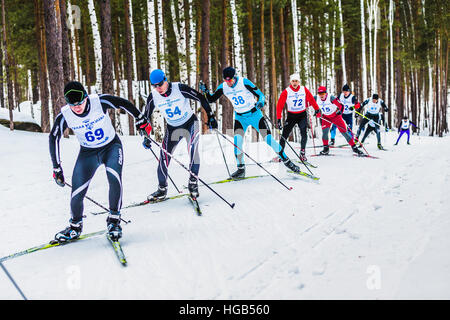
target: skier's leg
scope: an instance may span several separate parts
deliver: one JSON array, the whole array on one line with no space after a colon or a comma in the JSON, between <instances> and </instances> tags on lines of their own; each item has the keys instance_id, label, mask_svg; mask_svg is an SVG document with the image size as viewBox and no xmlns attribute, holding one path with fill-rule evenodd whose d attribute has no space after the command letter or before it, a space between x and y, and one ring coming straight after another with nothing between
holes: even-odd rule
<instances>
[{"instance_id":1,"label":"skier's leg","mask_svg":"<svg viewBox=\"0 0 450 320\"><path fill-rule=\"evenodd\" d=\"M301 150L303 150L306 148L307 140L307 112L303 112L298 124L300 130L301 136L301 140L300 147L301 145Z\"/></svg>"},{"instance_id":2,"label":"skier's leg","mask_svg":"<svg viewBox=\"0 0 450 320\"><path fill-rule=\"evenodd\" d=\"M89 186L90 182L101 163L98 159L98 152L95 150L82 150L79 154L73 171L72 178L72 187L70 207L71 207L71 223L77 223L82 221L84 206L83 202Z\"/></svg>"},{"instance_id":3,"label":"skier's leg","mask_svg":"<svg viewBox=\"0 0 450 320\"><path fill-rule=\"evenodd\" d=\"M123 157L123 150L122 145L119 140L117 143L115 143L108 147L103 156L103 162L105 165L109 187L109 204L111 212L119 212L121 208L122 204L122 197L123 193L122 186L122 179Z\"/></svg>"},{"instance_id":4,"label":"skier's leg","mask_svg":"<svg viewBox=\"0 0 450 320\"><path fill-rule=\"evenodd\" d=\"M334 145L335 141L336 133L336 128L337 128L335 124L332 124L330 131L331 145Z\"/></svg>"},{"instance_id":5,"label":"skier's leg","mask_svg":"<svg viewBox=\"0 0 450 320\"><path fill-rule=\"evenodd\" d=\"M404 130L401 130L398 137L396 142L395 144L396 146L405 132Z\"/></svg>"},{"instance_id":6,"label":"skier's leg","mask_svg":"<svg viewBox=\"0 0 450 320\"><path fill-rule=\"evenodd\" d=\"M200 159L198 147L199 139L199 121L195 120L189 127L189 134L185 136L187 143L188 152L190 156L190 161L189 168L194 174L198 176L200 165ZM194 179L196 180L198 179L191 175L190 179Z\"/></svg>"},{"instance_id":7,"label":"skier's leg","mask_svg":"<svg viewBox=\"0 0 450 320\"><path fill-rule=\"evenodd\" d=\"M170 163L171 157L162 150L166 150L168 153L172 154L183 135L180 136L180 131L178 131L174 128L167 126L166 132L163 141L161 145L161 149L159 163L157 171L158 179L160 187L166 187L167 185L168 171L168 167Z\"/></svg>"},{"instance_id":8,"label":"skier's leg","mask_svg":"<svg viewBox=\"0 0 450 320\"><path fill-rule=\"evenodd\" d=\"M283 151L284 151L285 145L290 135L292 130L294 127L296 123L295 119L289 114L288 115L286 121L283 127L282 133L282 137L280 140L280 145Z\"/></svg>"},{"instance_id":9,"label":"skier's leg","mask_svg":"<svg viewBox=\"0 0 450 320\"><path fill-rule=\"evenodd\" d=\"M239 166L243 166L245 165L243 152L240 150L243 150L243 143L245 132L248 126L248 125L243 117L236 114L235 116L234 129L234 142L235 146L234 151L236 159L237 164L238 168Z\"/></svg>"}]
</instances>

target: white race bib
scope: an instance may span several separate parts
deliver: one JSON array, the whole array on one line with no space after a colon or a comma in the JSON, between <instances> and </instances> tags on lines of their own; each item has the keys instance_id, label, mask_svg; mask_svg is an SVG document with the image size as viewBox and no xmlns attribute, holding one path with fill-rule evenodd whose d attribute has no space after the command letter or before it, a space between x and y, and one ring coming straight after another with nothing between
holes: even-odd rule
<instances>
[{"instance_id":1,"label":"white race bib","mask_svg":"<svg viewBox=\"0 0 450 320\"><path fill-rule=\"evenodd\" d=\"M98 148L104 146L114 139L116 133L110 119L109 115L104 113L99 98L97 94L93 94L88 96L90 104L90 109L87 115L82 117L75 114L68 105L64 106L61 110L61 112L68 125L68 127L72 129L76 136L81 146L89 148Z\"/></svg>"}]
</instances>

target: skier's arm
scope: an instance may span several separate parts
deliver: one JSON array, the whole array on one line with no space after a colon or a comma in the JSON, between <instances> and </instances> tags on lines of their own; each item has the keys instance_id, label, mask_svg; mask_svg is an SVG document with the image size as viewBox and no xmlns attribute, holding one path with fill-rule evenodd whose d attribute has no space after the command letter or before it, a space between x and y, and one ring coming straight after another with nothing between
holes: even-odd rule
<instances>
[{"instance_id":1,"label":"skier's arm","mask_svg":"<svg viewBox=\"0 0 450 320\"><path fill-rule=\"evenodd\" d=\"M383 108L385 112L389 111L389 109L383 100L381 100L381 105Z\"/></svg>"},{"instance_id":2,"label":"skier's arm","mask_svg":"<svg viewBox=\"0 0 450 320\"><path fill-rule=\"evenodd\" d=\"M352 102L354 105L354 109L357 110L361 108L361 104L358 102L356 97L354 95L352 98Z\"/></svg>"},{"instance_id":3,"label":"skier's arm","mask_svg":"<svg viewBox=\"0 0 450 320\"><path fill-rule=\"evenodd\" d=\"M261 90L254 84L249 80L245 78L244 79L244 84L247 89L256 97L258 98L256 105L259 109L263 108L265 103L265 97Z\"/></svg>"},{"instance_id":4,"label":"skier's arm","mask_svg":"<svg viewBox=\"0 0 450 320\"><path fill-rule=\"evenodd\" d=\"M340 103L339 99L333 96L331 96L330 99L334 105L336 105L338 109L341 112L337 112L337 114L341 114L343 109L343 105Z\"/></svg>"},{"instance_id":5,"label":"skier's arm","mask_svg":"<svg viewBox=\"0 0 450 320\"><path fill-rule=\"evenodd\" d=\"M155 106L153 100L153 96L151 92L147 98L146 106L144 111L144 115L149 119L151 119L151 117L155 108Z\"/></svg>"},{"instance_id":6,"label":"skier's arm","mask_svg":"<svg viewBox=\"0 0 450 320\"><path fill-rule=\"evenodd\" d=\"M60 149L59 145L60 139L63 134L64 130L68 127L67 123L61 113L59 113L56 118L53 126L51 131L49 135L49 146L50 154L54 170L55 169L60 168L60 162L61 164L60 155Z\"/></svg>"},{"instance_id":7,"label":"skier's arm","mask_svg":"<svg viewBox=\"0 0 450 320\"><path fill-rule=\"evenodd\" d=\"M285 90L284 89L282 93L281 93L277 103L276 109L276 113L277 119L281 119L282 115L282 111L285 105L287 97L287 91Z\"/></svg>"},{"instance_id":8,"label":"skier's arm","mask_svg":"<svg viewBox=\"0 0 450 320\"><path fill-rule=\"evenodd\" d=\"M305 91L307 104L308 106L312 106L316 111L319 110L319 107L316 101L316 97L312 95L312 94L305 86Z\"/></svg>"},{"instance_id":9,"label":"skier's arm","mask_svg":"<svg viewBox=\"0 0 450 320\"><path fill-rule=\"evenodd\" d=\"M192 100L199 101L209 117L209 115L213 114L212 110L205 96L196 90L184 84L180 84L179 87L181 92L184 97Z\"/></svg>"},{"instance_id":10,"label":"skier's arm","mask_svg":"<svg viewBox=\"0 0 450 320\"><path fill-rule=\"evenodd\" d=\"M103 95L99 95L100 101L102 105L103 109L103 110L106 114L106 110L110 108L117 109L122 109L133 116L134 118L138 118L141 114L139 110L135 107L135 105L128 100L120 97L106 94L101 94Z\"/></svg>"},{"instance_id":11,"label":"skier's arm","mask_svg":"<svg viewBox=\"0 0 450 320\"><path fill-rule=\"evenodd\" d=\"M204 92L206 98L209 103L212 103L219 99L223 94L223 84L220 84L217 88L215 92L211 95L209 91L209 90L206 89Z\"/></svg>"}]
</instances>

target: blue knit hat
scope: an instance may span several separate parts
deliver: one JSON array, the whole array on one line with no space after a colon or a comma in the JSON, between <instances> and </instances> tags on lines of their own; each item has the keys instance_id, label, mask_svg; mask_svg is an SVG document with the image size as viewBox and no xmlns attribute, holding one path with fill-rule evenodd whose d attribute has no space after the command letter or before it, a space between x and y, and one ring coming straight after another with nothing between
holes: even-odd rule
<instances>
[{"instance_id":1,"label":"blue knit hat","mask_svg":"<svg viewBox=\"0 0 450 320\"><path fill-rule=\"evenodd\" d=\"M153 86L153 84L157 84L167 80L167 79L164 72L163 71L159 69L156 69L152 71L150 75L150 82Z\"/></svg>"}]
</instances>

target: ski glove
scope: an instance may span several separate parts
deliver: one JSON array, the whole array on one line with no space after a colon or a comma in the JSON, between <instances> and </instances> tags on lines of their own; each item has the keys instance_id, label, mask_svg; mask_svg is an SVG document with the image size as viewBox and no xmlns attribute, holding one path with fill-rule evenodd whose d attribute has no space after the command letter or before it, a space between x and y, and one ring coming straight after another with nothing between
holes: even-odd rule
<instances>
[{"instance_id":1,"label":"ski glove","mask_svg":"<svg viewBox=\"0 0 450 320\"><path fill-rule=\"evenodd\" d=\"M53 177L55 181L59 186L63 187L65 186L65 182L62 168L59 166L58 168L54 168L53 171Z\"/></svg>"},{"instance_id":2,"label":"ski glove","mask_svg":"<svg viewBox=\"0 0 450 320\"><path fill-rule=\"evenodd\" d=\"M209 93L209 90L207 89L205 84L201 81L199 83L199 90L204 93Z\"/></svg>"},{"instance_id":3,"label":"ski glove","mask_svg":"<svg viewBox=\"0 0 450 320\"><path fill-rule=\"evenodd\" d=\"M314 115L318 118L322 117L321 116L321 112L320 109L316 109Z\"/></svg>"},{"instance_id":4,"label":"ski glove","mask_svg":"<svg viewBox=\"0 0 450 320\"><path fill-rule=\"evenodd\" d=\"M149 135L152 129L151 123L150 123L149 119L142 114L137 118L136 119L135 124L137 130L141 136L146 134Z\"/></svg>"},{"instance_id":5,"label":"ski glove","mask_svg":"<svg viewBox=\"0 0 450 320\"><path fill-rule=\"evenodd\" d=\"M149 140L149 139L145 137L142 144L145 149L151 149L151 140Z\"/></svg>"},{"instance_id":6,"label":"ski glove","mask_svg":"<svg viewBox=\"0 0 450 320\"><path fill-rule=\"evenodd\" d=\"M258 101L255 106L256 106L256 108L260 109L260 110L264 108L264 103L260 101Z\"/></svg>"},{"instance_id":7,"label":"ski glove","mask_svg":"<svg viewBox=\"0 0 450 320\"><path fill-rule=\"evenodd\" d=\"M351 111L353 111L355 108L352 106L350 106L349 109Z\"/></svg>"},{"instance_id":8,"label":"ski glove","mask_svg":"<svg viewBox=\"0 0 450 320\"><path fill-rule=\"evenodd\" d=\"M218 124L214 116L215 115L210 115L208 119L208 120L207 124L209 128L213 129L217 129L218 128Z\"/></svg>"},{"instance_id":9,"label":"ski glove","mask_svg":"<svg viewBox=\"0 0 450 320\"><path fill-rule=\"evenodd\" d=\"M336 114L337 115L341 115L342 113L342 111L338 108L337 107Z\"/></svg>"},{"instance_id":10,"label":"ski glove","mask_svg":"<svg viewBox=\"0 0 450 320\"><path fill-rule=\"evenodd\" d=\"M278 119L277 122L277 128L280 130L282 130L282 123L281 119Z\"/></svg>"}]
</instances>

